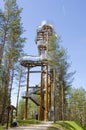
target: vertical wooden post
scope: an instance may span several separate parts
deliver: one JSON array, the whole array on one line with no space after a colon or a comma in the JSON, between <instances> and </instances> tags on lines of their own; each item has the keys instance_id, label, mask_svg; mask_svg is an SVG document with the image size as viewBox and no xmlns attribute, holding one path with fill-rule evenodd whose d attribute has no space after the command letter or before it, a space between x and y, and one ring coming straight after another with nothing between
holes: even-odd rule
<instances>
[{"instance_id":1,"label":"vertical wooden post","mask_svg":"<svg viewBox=\"0 0 86 130\"><path fill-rule=\"evenodd\" d=\"M43 103L43 64L41 67L41 82L40 95L40 120L44 119L43 118L43 107L42 109Z\"/></svg>"},{"instance_id":2,"label":"vertical wooden post","mask_svg":"<svg viewBox=\"0 0 86 130\"><path fill-rule=\"evenodd\" d=\"M61 82L62 95L62 119L64 122L64 89L63 82Z\"/></svg>"},{"instance_id":3,"label":"vertical wooden post","mask_svg":"<svg viewBox=\"0 0 86 130\"><path fill-rule=\"evenodd\" d=\"M51 108L51 86L52 82L51 75L50 76L50 82L49 86L50 84L49 95L49 111Z\"/></svg>"},{"instance_id":4,"label":"vertical wooden post","mask_svg":"<svg viewBox=\"0 0 86 130\"><path fill-rule=\"evenodd\" d=\"M54 69L53 73L54 77L53 76L54 80L54 124L56 121L56 67L54 65Z\"/></svg>"},{"instance_id":5,"label":"vertical wooden post","mask_svg":"<svg viewBox=\"0 0 86 130\"><path fill-rule=\"evenodd\" d=\"M25 106L24 116L24 120L28 119L27 118L28 105L28 94L29 90L28 92L29 86L29 68L28 66L27 78L26 93L26 97Z\"/></svg>"},{"instance_id":6,"label":"vertical wooden post","mask_svg":"<svg viewBox=\"0 0 86 130\"><path fill-rule=\"evenodd\" d=\"M12 126L13 118L13 107L11 110L11 117L10 124L10 128Z\"/></svg>"},{"instance_id":7,"label":"vertical wooden post","mask_svg":"<svg viewBox=\"0 0 86 130\"><path fill-rule=\"evenodd\" d=\"M48 65L46 65L46 88L45 101L45 121L49 120L48 119Z\"/></svg>"},{"instance_id":8,"label":"vertical wooden post","mask_svg":"<svg viewBox=\"0 0 86 130\"><path fill-rule=\"evenodd\" d=\"M7 120L6 129L8 129L9 125L9 118L10 108L8 108L7 111Z\"/></svg>"}]
</instances>

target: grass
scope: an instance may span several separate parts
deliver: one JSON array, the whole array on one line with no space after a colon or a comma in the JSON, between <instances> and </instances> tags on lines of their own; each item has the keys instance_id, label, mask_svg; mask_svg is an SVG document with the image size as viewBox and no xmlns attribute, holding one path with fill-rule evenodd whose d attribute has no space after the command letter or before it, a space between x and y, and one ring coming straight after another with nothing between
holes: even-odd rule
<instances>
[{"instance_id":1,"label":"grass","mask_svg":"<svg viewBox=\"0 0 86 130\"><path fill-rule=\"evenodd\" d=\"M54 126L49 128L48 130L86 130L79 125L73 121L58 121L58 122L54 124Z\"/></svg>"},{"instance_id":2,"label":"grass","mask_svg":"<svg viewBox=\"0 0 86 130\"><path fill-rule=\"evenodd\" d=\"M5 127L0 125L0 130L5 130Z\"/></svg>"},{"instance_id":3,"label":"grass","mask_svg":"<svg viewBox=\"0 0 86 130\"><path fill-rule=\"evenodd\" d=\"M41 122L37 120L19 120L17 121L19 126L26 126L32 124L39 124Z\"/></svg>"}]
</instances>

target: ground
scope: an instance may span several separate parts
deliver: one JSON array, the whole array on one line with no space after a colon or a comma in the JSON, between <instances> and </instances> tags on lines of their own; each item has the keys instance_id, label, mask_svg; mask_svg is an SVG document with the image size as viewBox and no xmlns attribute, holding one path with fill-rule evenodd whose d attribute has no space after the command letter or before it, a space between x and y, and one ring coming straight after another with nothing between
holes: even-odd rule
<instances>
[{"instance_id":1,"label":"ground","mask_svg":"<svg viewBox=\"0 0 86 130\"><path fill-rule=\"evenodd\" d=\"M7 129L10 130L47 130L48 127L52 126L52 122L44 122L40 124L26 126L22 126L11 128Z\"/></svg>"}]
</instances>

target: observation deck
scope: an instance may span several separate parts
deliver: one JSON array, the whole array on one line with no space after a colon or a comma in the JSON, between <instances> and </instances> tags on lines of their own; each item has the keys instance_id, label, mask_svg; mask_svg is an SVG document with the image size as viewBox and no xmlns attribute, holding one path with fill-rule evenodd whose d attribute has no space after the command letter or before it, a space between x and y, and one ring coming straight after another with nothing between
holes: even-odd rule
<instances>
[{"instance_id":1,"label":"observation deck","mask_svg":"<svg viewBox=\"0 0 86 130\"><path fill-rule=\"evenodd\" d=\"M24 56L20 58L20 62L22 66L26 67L30 67L41 66L43 64L44 66L47 62L47 60L46 56L42 55L38 56L35 56L27 55L28 56Z\"/></svg>"},{"instance_id":2,"label":"observation deck","mask_svg":"<svg viewBox=\"0 0 86 130\"><path fill-rule=\"evenodd\" d=\"M44 23L42 23L41 26L38 27L37 32L36 43L38 48L41 49L45 49L46 50L47 49L47 45L49 40L49 36L51 36L53 32L53 26L51 24L47 24L46 22Z\"/></svg>"}]
</instances>

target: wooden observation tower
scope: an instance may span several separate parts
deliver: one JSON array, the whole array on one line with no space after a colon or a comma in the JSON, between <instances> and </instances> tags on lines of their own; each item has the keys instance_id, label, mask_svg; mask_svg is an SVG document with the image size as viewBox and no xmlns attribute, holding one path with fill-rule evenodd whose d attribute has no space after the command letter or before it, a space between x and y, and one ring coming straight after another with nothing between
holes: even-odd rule
<instances>
[{"instance_id":1,"label":"wooden observation tower","mask_svg":"<svg viewBox=\"0 0 86 130\"><path fill-rule=\"evenodd\" d=\"M40 91L41 89L40 94L40 117L41 121L43 119L48 120L49 103L49 89L48 89L50 84L48 79L49 75L48 63L46 62L47 60L47 56L48 46L49 38L52 34L53 33L53 29L52 25L46 24L46 22L43 22L41 26L39 26L39 28L37 30L37 34L36 43L38 48L39 54L43 59L45 62L41 64L41 87ZM45 112L44 109L42 107L44 104L45 106ZM43 90L45 90L45 93L43 93ZM47 73L42 73L45 72Z\"/></svg>"},{"instance_id":2,"label":"wooden observation tower","mask_svg":"<svg viewBox=\"0 0 86 130\"><path fill-rule=\"evenodd\" d=\"M48 46L49 38L52 35L53 31L53 26L49 24L45 23L47 22L42 22L41 27L40 25L36 31L36 44L38 48L39 55L37 57L31 56L25 56L21 58L21 65L27 68L28 72L27 70L27 80L26 91L24 95L21 97L25 98L25 106L24 119L27 119L28 104L29 92L29 78L30 68L40 66L41 79L40 84L40 96L39 94L40 98L39 107L40 107L39 114L39 119L41 120L45 120L47 121L48 119L49 109L51 106L51 93L50 76L50 72L47 60L48 60L47 57ZM36 72L37 71L33 72L36 73Z\"/></svg>"}]
</instances>

